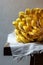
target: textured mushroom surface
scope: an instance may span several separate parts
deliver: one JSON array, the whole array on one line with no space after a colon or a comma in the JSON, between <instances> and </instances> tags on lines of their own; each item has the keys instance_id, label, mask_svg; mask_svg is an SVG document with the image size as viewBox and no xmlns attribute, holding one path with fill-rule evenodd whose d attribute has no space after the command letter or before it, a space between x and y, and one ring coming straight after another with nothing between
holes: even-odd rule
<instances>
[{"instance_id":1,"label":"textured mushroom surface","mask_svg":"<svg viewBox=\"0 0 43 65\"><path fill-rule=\"evenodd\" d=\"M34 40L39 41L43 41L43 8L36 8L30 9L28 8L24 11L19 12L18 18L14 21L12 23L15 29L14 30L16 31L14 31L16 35L16 40L19 42L28 43L34 41Z\"/></svg>"}]
</instances>

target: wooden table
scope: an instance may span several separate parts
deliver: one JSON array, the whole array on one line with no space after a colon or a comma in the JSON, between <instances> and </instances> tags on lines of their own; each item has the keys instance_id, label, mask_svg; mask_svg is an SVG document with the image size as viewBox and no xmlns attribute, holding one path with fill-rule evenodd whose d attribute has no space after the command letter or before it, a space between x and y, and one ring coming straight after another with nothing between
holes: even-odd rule
<instances>
[{"instance_id":1,"label":"wooden table","mask_svg":"<svg viewBox=\"0 0 43 65\"><path fill-rule=\"evenodd\" d=\"M43 53L39 54L33 54L33 56L31 56L30 61L30 65L43 65ZM8 42L6 45L5 43L4 50L3 54L4 52L4 56L12 56L11 47L10 49Z\"/></svg>"},{"instance_id":2,"label":"wooden table","mask_svg":"<svg viewBox=\"0 0 43 65\"><path fill-rule=\"evenodd\" d=\"M12 56L11 48L9 47L9 43L6 43L4 47L4 53L3 51L4 55L5 56Z\"/></svg>"}]
</instances>

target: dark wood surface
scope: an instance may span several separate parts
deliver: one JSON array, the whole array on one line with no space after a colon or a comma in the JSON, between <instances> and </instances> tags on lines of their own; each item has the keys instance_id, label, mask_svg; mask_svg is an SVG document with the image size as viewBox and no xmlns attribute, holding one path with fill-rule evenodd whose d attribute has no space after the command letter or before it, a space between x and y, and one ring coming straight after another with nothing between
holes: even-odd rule
<instances>
[{"instance_id":1,"label":"dark wood surface","mask_svg":"<svg viewBox=\"0 0 43 65\"><path fill-rule=\"evenodd\" d=\"M43 65L43 53L39 54L34 54L32 57L31 55L30 65Z\"/></svg>"},{"instance_id":2,"label":"dark wood surface","mask_svg":"<svg viewBox=\"0 0 43 65\"><path fill-rule=\"evenodd\" d=\"M33 56L31 56L30 61L30 65L43 65L43 53L39 54L33 54ZM3 54L4 52L4 56L12 56L11 47L10 49L8 42L6 45L5 43Z\"/></svg>"},{"instance_id":3,"label":"dark wood surface","mask_svg":"<svg viewBox=\"0 0 43 65\"><path fill-rule=\"evenodd\" d=\"M11 49L9 45L9 43L7 43L6 45L5 43L3 54L4 52L4 56L11 56L12 54Z\"/></svg>"}]
</instances>

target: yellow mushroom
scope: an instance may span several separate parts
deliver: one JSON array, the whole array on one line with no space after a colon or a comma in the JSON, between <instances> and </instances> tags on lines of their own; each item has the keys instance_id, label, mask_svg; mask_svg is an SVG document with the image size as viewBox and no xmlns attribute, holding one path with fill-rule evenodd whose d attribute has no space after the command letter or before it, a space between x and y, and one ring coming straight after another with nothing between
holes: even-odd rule
<instances>
[{"instance_id":1,"label":"yellow mushroom","mask_svg":"<svg viewBox=\"0 0 43 65\"><path fill-rule=\"evenodd\" d=\"M39 41L43 41L43 35L40 35L37 40Z\"/></svg>"},{"instance_id":2,"label":"yellow mushroom","mask_svg":"<svg viewBox=\"0 0 43 65\"><path fill-rule=\"evenodd\" d=\"M24 18L25 13L22 11L20 12L19 13L19 17L20 19Z\"/></svg>"},{"instance_id":3,"label":"yellow mushroom","mask_svg":"<svg viewBox=\"0 0 43 65\"><path fill-rule=\"evenodd\" d=\"M18 18L15 20L19 23L21 20L22 19Z\"/></svg>"},{"instance_id":4,"label":"yellow mushroom","mask_svg":"<svg viewBox=\"0 0 43 65\"><path fill-rule=\"evenodd\" d=\"M20 13L19 11L19 18L15 19L17 20L12 22L13 26L15 26L15 28L16 38L18 42L28 43L29 42L34 41L34 39L38 41L42 41L43 39L43 9L39 8L34 8L30 10L28 7L25 11L26 12L21 11Z\"/></svg>"},{"instance_id":5,"label":"yellow mushroom","mask_svg":"<svg viewBox=\"0 0 43 65\"><path fill-rule=\"evenodd\" d=\"M27 17L26 20L26 25L29 26L31 25L31 17Z\"/></svg>"},{"instance_id":6,"label":"yellow mushroom","mask_svg":"<svg viewBox=\"0 0 43 65\"><path fill-rule=\"evenodd\" d=\"M28 40L23 36L19 34L20 39L25 43L29 42L29 40Z\"/></svg>"},{"instance_id":7,"label":"yellow mushroom","mask_svg":"<svg viewBox=\"0 0 43 65\"><path fill-rule=\"evenodd\" d=\"M33 20L31 21L31 25L33 28L37 26L37 21Z\"/></svg>"},{"instance_id":8,"label":"yellow mushroom","mask_svg":"<svg viewBox=\"0 0 43 65\"><path fill-rule=\"evenodd\" d=\"M16 35L16 40L19 42L24 42L20 39L19 35Z\"/></svg>"},{"instance_id":9,"label":"yellow mushroom","mask_svg":"<svg viewBox=\"0 0 43 65\"><path fill-rule=\"evenodd\" d=\"M18 27L20 30L23 30L23 26L25 25L25 22L21 22L23 21L19 22Z\"/></svg>"},{"instance_id":10,"label":"yellow mushroom","mask_svg":"<svg viewBox=\"0 0 43 65\"><path fill-rule=\"evenodd\" d=\"M43 27L43 18L41 18L40 21L40 26Z\"/></svg>"},{"instance_id":11,"label":"yellow mushroom","mask_svg":"<svg viewBox=\"0 0 43 65\"><path fill-rule=\"evenodd\" d=\"M15 29L15 31L14 31L16 34L17 36L20 32L20 30L16 29Z\"/></svg>"},{"instance_id":12,"label":"yellow mushroom","mask_svg":"<svg viewBox=\"0 0 43 65\"><path fill-rule=\"evenodd\" d=\"M23 28L25 32L28 32L30 29L30 27L25 25L24 24Z\"/></svg>"},{"instance_id":13,"label":"yellow mushroom","mask_svg":"<svg viewBox=\"0 0 43 65\"><path fill-rule=\"evenodd\" d=\"M43 7L40 12L41 17L43 17Z\"/></svg>"},{"instance_id":14,"label":"yellow mushroom","mask_svg":"<svg viewBox=\"0 0 43 65\"><path fill-rule=\"evenodd\" d=\"M18 28L18 22L17 21L13 21L12 23L14 27Z\"/></svg>"},{"instance_id":15,"label":"yellow mushroom","mask_svg":"<svg viewBox=\"0 0 43 65\"><path fill-rule=\"evenodd\" d=\"M28 15L29 15L31 11L28 7L25 11L25 14Z\"/></svg>"},{"instance_id":16,"label":"yellow mushroom","mask_svg":"<svg viewBox=\"0 0 43 65\"><path fill-rule=\"evenodd\" d=\"M26 19L24 18L22 18L22 20L25 24L26 23Z\"/></svg>"},{"instance_id":17,"label":"yellow mushroom","mask_svg":"<svg viewBox=\"0 0 43 65\"><path fill-rule=\"evenodd\" d=\"M26 33L23 31L21 31L21 34L28 40L30 40L27 34L28 33Z\"/></svg>"}]
</instances>

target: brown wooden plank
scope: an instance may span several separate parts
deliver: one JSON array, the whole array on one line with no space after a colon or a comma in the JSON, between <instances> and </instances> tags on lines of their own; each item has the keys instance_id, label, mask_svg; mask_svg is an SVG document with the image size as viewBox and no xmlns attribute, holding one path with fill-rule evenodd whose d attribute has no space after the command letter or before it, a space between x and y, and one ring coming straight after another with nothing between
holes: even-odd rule
<instances>
[{"instance_id":1,"label":"brown wooden plank","mask_svg":"<svg viewBox=\"0 0 43 65\"><path fill-rule=\"evenodd\" d=\"M34 54L35 55L31 56L30 61L30 65L43 65L43 53L39 53L37 54L38 53Z\"/></svg>"},{"instance_id":2,"label":"brown wooden plank","mask_svg":"<svg viewBox=\"0 0 43 65\"><path fill-rule=\"evenodd\" d=\"M12 54L10 46L9 48L9 43L8 43L4 45L4 51L3 49L4 56L11 56Z\"/></svg>"}]
</instances>

